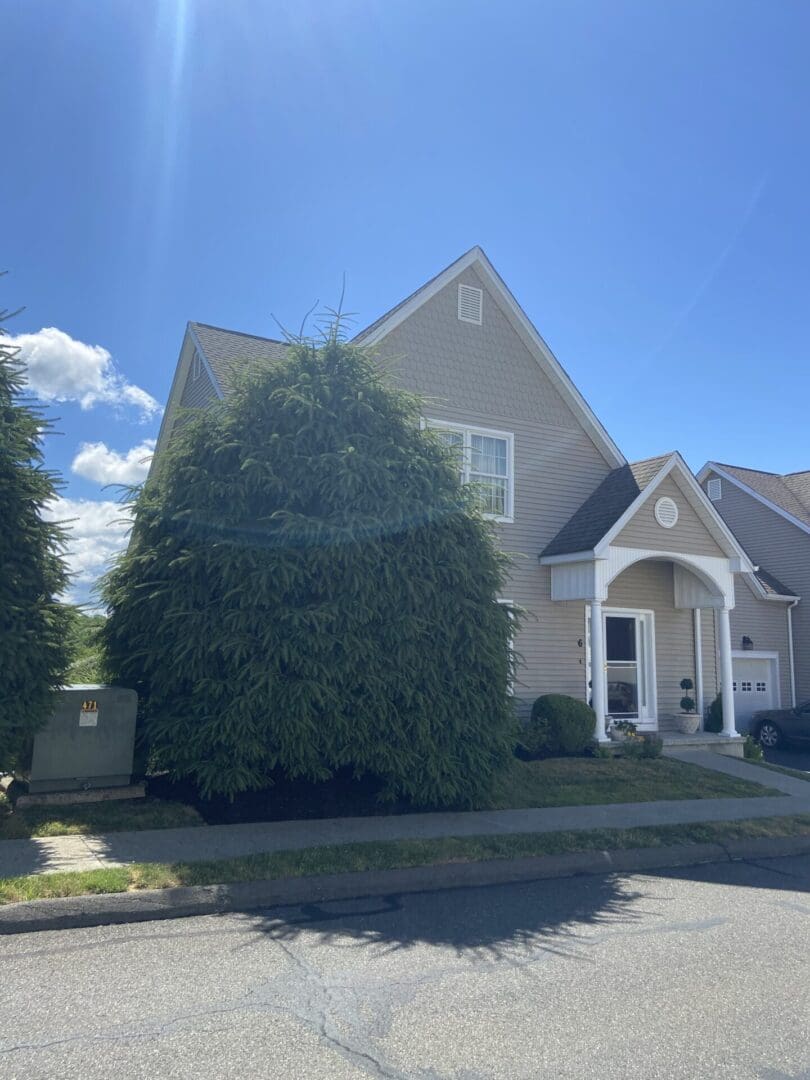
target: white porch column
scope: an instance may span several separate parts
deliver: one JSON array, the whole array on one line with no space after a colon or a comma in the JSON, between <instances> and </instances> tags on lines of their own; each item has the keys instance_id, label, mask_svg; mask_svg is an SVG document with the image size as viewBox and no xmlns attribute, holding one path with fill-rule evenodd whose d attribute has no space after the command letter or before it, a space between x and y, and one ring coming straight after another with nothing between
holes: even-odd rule
<instances>
[{"instance_id":1,"label":"white porch column","mask_svg":"<svg viewBox=\"0 0 810 1080\"><path fill-rule=\"evenodd\" d=\"M724 607L718 611L718 629L720 660L720 675L722 698L723 723L722 734L728 737L736 737L734 702L733 683L733 672L731 646L730 614L729 609Z\"/></svg>"},{"instance_id":2,"label":"white porch column","mask_svg":"<svg viewBox=\"0 0 810 1080\"><path fill-rule=\"evenodd\" d=\"M694 608L694 637L695 659L695 694L696 710L700 719L700 729L703 730L704 720L704 691L703 668L702 617L701 608Z\"/></svg>"},{"instance_id":3,"label":"white porch column","mask_svg":"<svg viewBox=\"0 0 810 1080\"><path fill-rule=\"evenodd\" d=\"M591 627L590 643L591 647L591 674L592 706L596 716L595 737L598 742L606 741L605 718L606 705L605 660L604 633L601 600L592 600L590 609Z\"/></svg>"}]
</instances>

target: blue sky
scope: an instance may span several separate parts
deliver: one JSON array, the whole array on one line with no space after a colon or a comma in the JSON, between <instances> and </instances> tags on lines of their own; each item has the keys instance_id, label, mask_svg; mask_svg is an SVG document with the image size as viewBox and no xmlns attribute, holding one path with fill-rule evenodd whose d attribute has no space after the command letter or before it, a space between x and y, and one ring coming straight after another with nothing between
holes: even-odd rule
<instances>
[{"instance_id":1,"label":"blue sky","mask_svg":"<svg viewBox=\"0 0 810 1080\"><path fill-rule=\"evenodd\" d=\"M30 0L4 9L0 81L5 159L1 181L0 307L27 307L7 328L37 353L31 375L62 432L48 441L48 461L65 476L67 508L77 514L80 582L87 585L122 535L101 521L112 495L102 481L135 474L155 435L188 318L278 337L276 319L295 328L313 303L334 304L347 276L347 305L365 325L475 243L481 244L619 445L631 460L678 447L695 469L709 457L781 472L810 467L806 428L810 326L810 148L808 144L810 5L800 2L489 2L442 0L138 0Z\"/></svg>"}]
</instances>

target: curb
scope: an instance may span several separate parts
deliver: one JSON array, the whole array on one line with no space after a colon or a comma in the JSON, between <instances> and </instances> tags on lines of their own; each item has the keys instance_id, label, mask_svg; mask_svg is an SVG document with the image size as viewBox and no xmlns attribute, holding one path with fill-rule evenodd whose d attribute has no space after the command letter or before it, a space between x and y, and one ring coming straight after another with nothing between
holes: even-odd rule
<instances>
[{"instance_id":1,"label":"curb","mask_svg":"<svg viewBox=\"0 0 810 1080\"><path fill-rule=\"evenodd\" d=\"M0 935L123 924L238 911L249 912L263 908L357 898L534 881L618 872L637 872L714 863L729 863L751 858L770 858L810 854L810 835L778 838L763 837L708 844L686 844L663 847L577 853L419 867L250 882L27 901L0 907Z\"/></svg>"}]
</instances>

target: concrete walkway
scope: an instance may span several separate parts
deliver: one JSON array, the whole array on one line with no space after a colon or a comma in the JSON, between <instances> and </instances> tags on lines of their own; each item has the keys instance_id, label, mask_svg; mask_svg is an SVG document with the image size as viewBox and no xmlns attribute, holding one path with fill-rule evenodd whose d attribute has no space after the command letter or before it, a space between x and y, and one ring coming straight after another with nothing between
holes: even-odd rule
<instances>
[{"instance_id":1,"label":"concrete walkway","mask_svg":"<svg viewBox=\"0 0 810 1080\"><path fill-rule=\"evenodd\" d=\"M755 798L686 800L552 808L293 821L120 832L97 836L76 836L0 841L0 877L71 870L88 870L139 862L195 861L354 842L545 832L695 823L810 813L810 783L736 759L701 750L670 750L668 756L782 791L784 795Z\"/></svg>"}]
</instances>

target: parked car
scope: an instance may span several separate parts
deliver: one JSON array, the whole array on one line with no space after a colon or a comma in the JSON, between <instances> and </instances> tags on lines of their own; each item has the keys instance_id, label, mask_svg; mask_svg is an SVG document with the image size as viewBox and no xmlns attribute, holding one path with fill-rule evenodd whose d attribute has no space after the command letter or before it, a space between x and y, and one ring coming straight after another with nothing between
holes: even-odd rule
<instances>
[{"instance_id":1,"label":"parked car","mask_svg":"<svg viewBox=\"0 0 810 1080\"><path fill-rule=\"evenodd\" d=\"M810 742L810 700L794 708L788 709L763 710L754 713L751 722L751 732L765 748L772 749L786 742Z\"/></svg>"}]
</instances>

